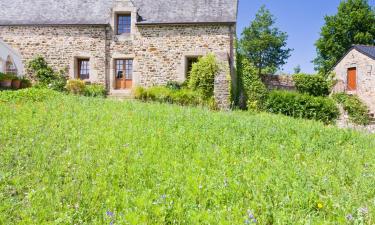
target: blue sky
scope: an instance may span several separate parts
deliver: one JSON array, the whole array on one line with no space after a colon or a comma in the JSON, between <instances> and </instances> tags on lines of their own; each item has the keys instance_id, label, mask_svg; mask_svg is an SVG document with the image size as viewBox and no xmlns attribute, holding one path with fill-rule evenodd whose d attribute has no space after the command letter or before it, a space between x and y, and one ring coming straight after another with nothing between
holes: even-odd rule
<instances>
[{"instance_id":1,"label":"blue sky","mask_svg":"<svg viewBox=\"0 0 375 225\"><path fill-rule=\"evenodd\" d=\"M239 37L244 27L249 25L251 21L255 18L255 14L262 5L265 5L277 19L277 25L282 31L287 32L289 36L288 41L288 46L294 49L292 55L289 59L287 64L283 68L285 72L292 73L295 66L300 65L303 72L311 73L314 72L314 65L310 62L316 57L316 49L314 45L315 41L319 38L320 27L324 24L324 16L334 14L337 12L337 8L341 0L240 0L239 9L237 31ZM370 5L375 5L375 0L369 0Z\"/></svg>"}]
</instances>

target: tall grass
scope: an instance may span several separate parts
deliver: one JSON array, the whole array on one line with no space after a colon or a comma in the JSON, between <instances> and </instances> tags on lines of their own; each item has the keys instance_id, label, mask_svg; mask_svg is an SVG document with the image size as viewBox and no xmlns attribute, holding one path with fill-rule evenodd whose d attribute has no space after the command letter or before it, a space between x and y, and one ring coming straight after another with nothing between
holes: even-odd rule
<instances>
[{"instance_id":1,"label":"tall grass","mask_svg":"<svg viewBox=\"0 0 375 225\"><path fill-rule=\"evenodd\" d=\"M2 91L0 100L0 224L111 224L213 224L252 224L256 218L258 224L343 224L364 221L363 224L375 224L375 141L374 137L350 131L327 127L320 123L274 115L239 112L226 113L154 103L126 102L61 95L38 101L11 101Z\"/></svg>"}]
</instances>

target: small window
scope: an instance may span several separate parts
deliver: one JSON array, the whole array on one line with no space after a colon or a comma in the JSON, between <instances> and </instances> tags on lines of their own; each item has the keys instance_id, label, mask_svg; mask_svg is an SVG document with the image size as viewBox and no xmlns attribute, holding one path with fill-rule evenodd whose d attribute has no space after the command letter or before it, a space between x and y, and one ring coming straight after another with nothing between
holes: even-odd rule
<instances>
[{"instance_id":1,"label":"small window","mask_svg":"<svg viewBox=\"0 0 375 225\"><path fill-rule=\"evenodd\" d=\"M186 78L187 80L190 76L191 71L193 66L193 64L198 62L199 57L187 57L187 63L186 67L187 65L186 74Z\"/></svg>"},{"instance_id":2,"label":"small window","mask_svg":"<svg viewBox=\"0 0 375 225\"><path fill-rule=\"evenodd\" d=\"M131 16L130 14L128 15L117 15L117 33L118 35L123 34L129 34L131 31Z\"/></svg>"},{"instance_id":3,"label":"small window","mask_svg":"<svg viewBox=\"0 0 375 225\"><path fill-rule=\"evenodd\" d=\"M13 61L9 56L6 62L5 72L7 73L16 74L18 73L16 72L18 72L16 67Z\"/></svg>"},{"instance_id":4,"label":"small window","mask_svg":"<svg viewBox=\"0 0 375 225\"><path fill-rule=\"evenodd\" d=\"M77 78L82 80L86 80L90 78L90 66L89 59L78 59L78 69Z\"/></svg>"}]
</instances>

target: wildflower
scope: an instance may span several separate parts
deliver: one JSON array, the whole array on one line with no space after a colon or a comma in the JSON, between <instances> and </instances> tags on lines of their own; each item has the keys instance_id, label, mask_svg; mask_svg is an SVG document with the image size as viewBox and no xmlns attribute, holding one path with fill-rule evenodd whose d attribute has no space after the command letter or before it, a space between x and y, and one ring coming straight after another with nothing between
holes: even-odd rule
<instances>
[{"instance_id":1,"label":"wildflower","mask_svg":"<svg viewBox=\"0 0 375 225\"><path fill-rule=\"evenodd\" d=\"M366 215L368 214L368 208L364 207L360 208L358 210L360 214L365 216Z\"/></svg>"},{"instance_id":2,"label":"wildflower","mask_svg":"<svg viewBox=\"0 0 375 225\"><path fill-rule=\"evenodd\" d=\"M107 211L106 214L107 216L112 217L113 217L114 213L113 215L113 212Z\"/></svg>"},{"instance_id":3,"label":"wildflower","mask_svg":"<svg viewBox=\"0 0 375 225\"><path fill-rule=\"evenodd\" d=\"M324 207L322 203L318 203L317 205L318 209L322 209Z\"/></svg>"},{"instance_id":4,"label":"wildflower","mask_svg":"<svg viewBox=\"0 0 375 225\"><path fill-rule=\"evenodd\" d=\"M346 218L348 221L352 221L354 219L352 215L353 214L348 214L346 217Z\"/></svg>"}]
</instances>

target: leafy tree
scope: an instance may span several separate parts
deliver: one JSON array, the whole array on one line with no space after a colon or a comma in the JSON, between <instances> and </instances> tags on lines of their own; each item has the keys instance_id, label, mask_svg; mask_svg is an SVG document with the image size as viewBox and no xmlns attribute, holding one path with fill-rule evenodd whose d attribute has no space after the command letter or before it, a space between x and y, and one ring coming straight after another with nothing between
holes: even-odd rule
<instances>
[{"instance_id":1,"label":"leafy tree","mask_svg":"<svg viewBox=\"0 0 375 225\"><path fill-rule=\"evenodd\" d=\"M275 17L263 5L257 13L255 19L248 28L247 26L242 33L242 37L239 43L240 52L249 59L252 64L257 68L258 76L265 72L270 73L275 73L280 66L286 64L286 60L290 57L290 53L293 49L286 48L287 43L286 42L288 37L285 32L281 32L278 28L274 27L275 23Z\"/></svg>"},{"instance_id":2,"label":"leafy tree","mask_svg":"<svg viewBox=\"0 0 375 225\"><path fill-rule=\"evenodd\" d=\"M302 66L298 65L294 68L294 74L298 74L301 73L301 67Z\"/></svg>"},{"instance_id":3,"label":"leafy tree","mask_svg":"<svg viewBox=\"0 0 375 225\"><path fill-rule=\"evenodd\" d=\"M330 71L337 61L350 49L353 44L364 44L375 45L375 8L371 8L367 0L346 0L341 2L338 8L338 13L335 15L325 17L325 24L321 29L320 37L317 41L316 44L318 56L314 61L317 70L318 70L322 73L326 73Z\"/></svg>"}]
</instances>

